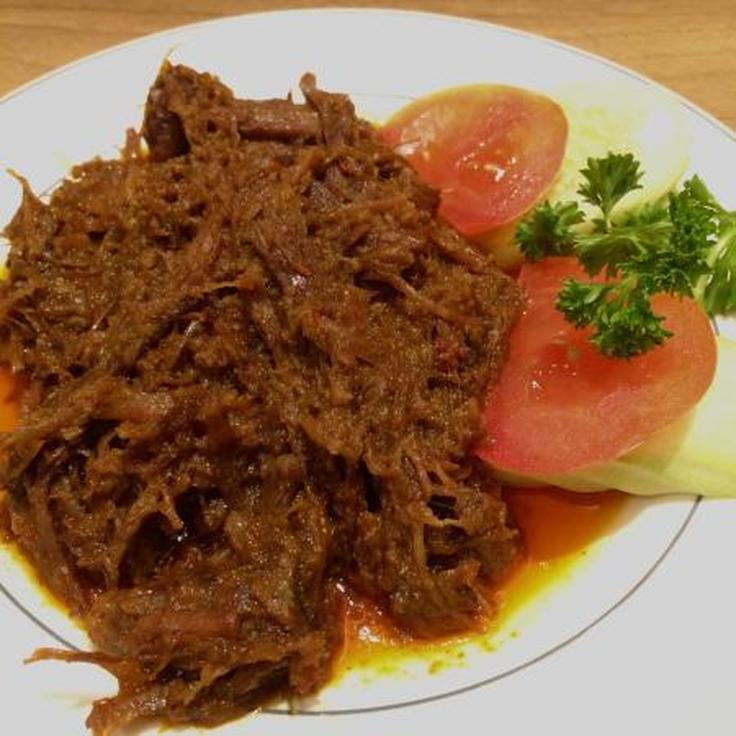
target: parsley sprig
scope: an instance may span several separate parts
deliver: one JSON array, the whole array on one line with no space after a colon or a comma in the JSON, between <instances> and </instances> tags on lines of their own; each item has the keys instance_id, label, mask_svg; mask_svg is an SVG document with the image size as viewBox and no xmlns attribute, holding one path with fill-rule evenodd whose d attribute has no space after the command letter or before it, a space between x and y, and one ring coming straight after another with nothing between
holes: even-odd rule
<instances>
[{"instance_id":1,"label":"parsley sprig","mask_svg":"<svg viewBox=\"0 0 736 736\"><path fill-rule=\"evenodd\" d=\"M591 158L580 172L583 180L578 190L583 200L601 212L583 228L587 218L576 202L541 203L517 228L516 240L526 258L534 262L548 256L575 256L590 276L605 275L606 281L588 282L568 278L559 293L556 305L570 323L579 328L593 326L592 341L603 354L613 357L628 358L644 353L664 342L672 333L663 326L663 317L653 311L651 298L660 293L695 298L710 315L736 313L736 212L725 211L698 176L691 177L678 191L670 193L664 202L642 205L620 218L616 218L616 207L626 194L640 188L641 166L632 154L610 154L604 158Z\"/></svg>"}]
</instances>

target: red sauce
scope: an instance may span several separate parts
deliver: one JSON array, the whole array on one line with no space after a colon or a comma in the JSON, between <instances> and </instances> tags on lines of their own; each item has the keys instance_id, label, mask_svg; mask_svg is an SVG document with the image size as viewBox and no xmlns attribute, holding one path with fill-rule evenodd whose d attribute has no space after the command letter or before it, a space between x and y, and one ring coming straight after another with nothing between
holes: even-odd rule
<instances>
[{"instance_id":1,"label":"red sauce","mask_svg":"<svg viewBox=\"0 0 736 736\"><path fill-rule=\"evenodd\" d=\"M6 432L11 431L17 426L19 410L17 401L19 389L19 382L14 377L10 371L6 369L0 369L0 432Z\"/></svg>"},{"instance_id":2,"label":"red sauce","mask_svg":"<svg viewBox=\"0 0 736 736\"><path fill-rule=\"evenodd\" d=\"M527 564L546 562L581 551L597 539L607 530L620 511L627 495L617 491L609 491L602 493L578 493L547 487L527 489L505 489L504 497L520 529L525 545L527 556Z\"/></svg>"},{"instance_id":3,"label":"red sauce","mask_svg":"<svg viewBox=\"0 0 736 736\"><path fill-rule=\"evenodd\" d=\"M17 400L18 384L9 371L0 369L0 432L10 432L17 426L18 418L18 404ZM5 492L0 488L0 542L10 543L11 539L9 531L9 518L5 500Z\"/></svg>"},{"instance_id":4,"label":"red sauce","mask_svg":"<svg viewBox=\"0 0 736 736\"><path fill-rule=\"evenodd\" d=\"M486 623L486 633L497 628L519 608L527 604L546 587L550 585L611 528L626 502L627 495L617 491L598 493L579 493L547 487L543 488L507 488L503 494L523 538L524 554L519 564L494 594L499 606L496 620ZM395 626L377 604L352 594L348 599L345 647L339 670L368 667L378 674L396 672L400 667L396 656L428 658L428 671L433 672L447 665L457 664L462 658L462 649L455 646L468 638L429 642L413 639Z\"/></svg>"}]
</instances>

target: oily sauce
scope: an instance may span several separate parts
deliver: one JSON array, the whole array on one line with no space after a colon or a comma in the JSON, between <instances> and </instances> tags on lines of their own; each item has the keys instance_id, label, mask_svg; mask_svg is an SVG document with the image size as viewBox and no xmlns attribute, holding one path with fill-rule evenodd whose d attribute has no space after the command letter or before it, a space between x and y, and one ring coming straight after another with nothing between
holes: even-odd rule
<instances>
[{"instance_id":1,"label":"oily sauce","mask_svg":"<svg viewBox=\"0 0 736 736\"><path fill-rule=\"evenodd\" d=\"M493 596L498 606L494 620L487 623L477 634L483 647L483 637L499 627L518 610L567 572L579 557L611 528L621 512L628 498L626 494L616 491L597 493L578 493L550 487L537 488L506 488L503 495L523 539L524 553L520 562ZM419 658L428 662L427 671L431 673L449 666L461 664L464 657L462 642L474 636L430 642L413 639L394 625L379 606L372 601L351 593L347 595L346 631L344 652L338 667L338 675L353 670L367 668L377 675L401 673L401 657Z\"/></svg>"},{"instance_id":2,"label":"oily sauce","mask_svg":"<svg viewBox=\"0 0 736 736\"><path fill-rule=\"evenodd\" d=\"M18 420L19 406L17 401L19 389L18 383L9 371L0 369L0 433L12 431L16 427ZM9 519L4 497L5 492L0 489L0 542L7 543L11 542L9 527Z\"/></svg>"},{"instance_id":3,"label":"oily sauce","mask_svg":"<svg viewBox=\"0 0 736 736\"><path fill-rule=\"evenodd\" d=\"M549 487L539 488L509 488L504 491L504 498L521 531L525 545L528 564L544 563L582 550L601 536L611 525L626 499L626 494L616 491L609 491L601 493L580 493Z\"/></svg>"},{"instance_id":4,"label":"oily sauce","mask_svg":"<svg viewBox=\"0 0 736 736\"><path fill-rule=\"evenodd\" d=\"M8 432L13 430L17 426L19 408L17 399L20 389L19 383L6 368L5 370L0 369L0 432Z\"/></svg>"}]
</instances>

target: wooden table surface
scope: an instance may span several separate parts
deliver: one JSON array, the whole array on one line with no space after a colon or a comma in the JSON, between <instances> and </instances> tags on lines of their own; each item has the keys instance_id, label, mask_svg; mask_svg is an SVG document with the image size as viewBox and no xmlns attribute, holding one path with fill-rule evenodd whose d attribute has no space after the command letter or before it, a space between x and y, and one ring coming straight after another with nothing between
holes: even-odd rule
<instances>
[{"instance_id":1,"label":"wooden table surface","mask_svg":"<svg viewBox=\"0 0 736 736\"><path fill-rule=\"evenodd\" d=\"M732 128L736 129L736 0L625 0L617 2L593 0L394 0L390 2L371 0L335 3L340 6L386 6L459 15L481 19L542 34L608 57L647 75L696 102ZM220 16L267 10L326 6L331 3L303 0L159 0L0 0L0 95L57 66L106 47L165 28Z\"/></svg>"}]
</instances>

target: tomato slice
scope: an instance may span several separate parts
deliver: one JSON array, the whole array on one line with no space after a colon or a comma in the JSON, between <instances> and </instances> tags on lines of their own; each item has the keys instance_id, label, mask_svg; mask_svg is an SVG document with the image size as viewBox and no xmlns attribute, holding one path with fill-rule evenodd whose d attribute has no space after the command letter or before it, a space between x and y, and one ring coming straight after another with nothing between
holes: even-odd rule
<instances>
[{"instance_id":1,"label":"tomato slice","mask_svg":"<svg viewBox=\"0 0 736 736\"><path fill-rule=\"evenodd\" d=\"M382 129L382 136L393 148L406 157L422 179L438 188L441 193L440 214L466 236L478 235L514 220L533 206L544 194L559 170L565 150L568 126L562 108L551 99L524 89L502 85L474 85L447 89L409 104L393 116Z\"/></svg>"},{"instance_id":2,"label":"tomato slice","mask_svg":"<svg viewBox=\"0 0 736 736\"><path fill-rule=\"evenodd\" d=\"M527 305L511 332L508 356L499 381L489 394L484 412L488 438L477 454L499 469L524 475L566 473L585 466L607 462L626 453L693 407L705 392L713 379L717 358L715 337L707 316L694 301L661 295L652 300L655 312L665 316L665 326L675 334L665 344L641 356L628 360L603 357L589 341L590 329L575 330L555 307L556 297L565 277L589 279L573 258L551 258L536 264L524 264L518 280L527 293Z\"/></svg>"}]
</instances>

